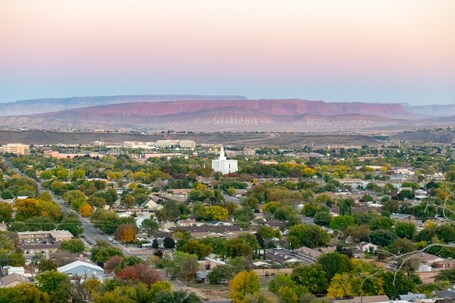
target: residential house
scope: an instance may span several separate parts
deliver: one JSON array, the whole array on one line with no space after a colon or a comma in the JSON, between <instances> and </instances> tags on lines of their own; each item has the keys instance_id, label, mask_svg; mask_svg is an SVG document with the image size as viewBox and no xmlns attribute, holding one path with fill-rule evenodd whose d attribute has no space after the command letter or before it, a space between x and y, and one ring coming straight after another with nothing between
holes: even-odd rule
<instances>
[{"instance_id":1,"label":"residential house","mask_svg":"<svg viewBox=\"0 0 455 303\"><path fill-rule=\"evenodd\" d=\"M389 298L385 295L378 295L376 296L368 296L356 297L347 299L343 299L335 300L334 303L375 303L390 302Z\"/></svg>"},{"instance_id":2,"label":"residential house","mask_svg":"<svg viewBox=\"0 0 455 303\"><path fill-rule=\"evenodd\" d=\"M105 276L103 268L94 264L78 260L58 268L57 269L58 272L64 273L74 277L74 276L85 277L91 277L99 279L101 279Z\"/></svg>"},{"instance_id":3,"label":"residential house","mask_svg":"<svg viewBox=\"0 0 455 303\"><path fill-rule=\"evenodd\" d=\"M5 288L14 287L20 284L30 282L29 280L22 275L21 275L17 273L12 273L0 279L0 287Z\"/></svg>"}]
</instances>

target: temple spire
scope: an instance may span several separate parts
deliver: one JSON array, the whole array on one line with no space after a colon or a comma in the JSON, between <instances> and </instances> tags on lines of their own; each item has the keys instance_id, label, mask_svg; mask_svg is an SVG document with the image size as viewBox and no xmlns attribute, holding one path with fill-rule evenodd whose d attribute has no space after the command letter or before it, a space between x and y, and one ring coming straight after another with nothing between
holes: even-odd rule
<instances>
[{"instance_id":1,"label":"temple spire","mask_svg":"<svg viewBox=\"0 0 455 303\"><path fill-rule=\"evenodd\" d=\"M221 146L219 160L226 160L225 151L224 153L224 148L225 147Z\"/></svg>"}]
</instances>

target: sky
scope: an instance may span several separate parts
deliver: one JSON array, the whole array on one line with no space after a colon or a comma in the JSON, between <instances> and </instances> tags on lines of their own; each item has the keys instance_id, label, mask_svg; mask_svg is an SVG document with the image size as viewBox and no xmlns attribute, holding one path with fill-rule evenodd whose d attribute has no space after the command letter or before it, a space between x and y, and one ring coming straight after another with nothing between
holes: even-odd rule
<instances>
[{"instance_id":1,"label":"sky","mask_svg":"<svg viewBox=\"0 0 455 303\"><path fill-rule=\"evenodd\" d=\"M331 101L396 102L414 104L444 104L455 103L455 0L316 0L129 0L0 0L0 102L11 102L19 99L128 94L193 94L242 95L252 98L296 98Z\"/></svg>"}]
</instances>

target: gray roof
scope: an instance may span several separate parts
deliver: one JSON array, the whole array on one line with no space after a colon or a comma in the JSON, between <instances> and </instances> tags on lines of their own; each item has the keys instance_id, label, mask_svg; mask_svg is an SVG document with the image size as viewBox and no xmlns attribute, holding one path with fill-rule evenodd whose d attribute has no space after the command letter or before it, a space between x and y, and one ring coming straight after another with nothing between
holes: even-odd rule
<instances>
[{"instance_id":1,"label":"gray roof","mask_svg":"<svg viewBox=\"0 0 455 303\"><path fill-rule=\"evenodd\" d=\"M435 291L435 294L437 298L442 298L455 299L455 291L447 290L442 290L438 291Z\"/></svg>"}]
</instances>

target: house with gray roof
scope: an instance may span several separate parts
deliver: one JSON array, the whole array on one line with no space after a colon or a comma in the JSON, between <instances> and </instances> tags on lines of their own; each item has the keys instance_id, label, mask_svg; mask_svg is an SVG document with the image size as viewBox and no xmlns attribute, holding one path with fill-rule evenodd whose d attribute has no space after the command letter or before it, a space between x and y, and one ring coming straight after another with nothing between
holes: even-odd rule
<instances>
[{"instance_id":1,"label":"house with gray roof","mask_svg":"<svg viewBox=\"0 0 455 303\"><path fill-rule=\"evenodd\" d=\"M89 277L100 279L104 278L105 274L103 268L94 264L86 262L80 261L79 260L57 268L57 271L63 273L70 275L70 276Z\"/></svg>"}]
</instances>

